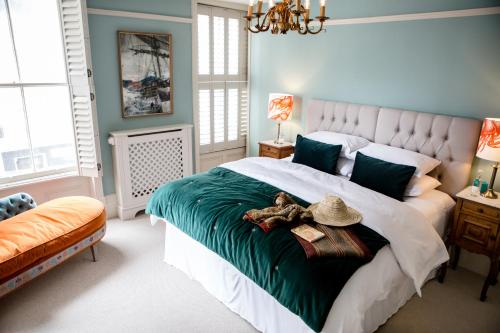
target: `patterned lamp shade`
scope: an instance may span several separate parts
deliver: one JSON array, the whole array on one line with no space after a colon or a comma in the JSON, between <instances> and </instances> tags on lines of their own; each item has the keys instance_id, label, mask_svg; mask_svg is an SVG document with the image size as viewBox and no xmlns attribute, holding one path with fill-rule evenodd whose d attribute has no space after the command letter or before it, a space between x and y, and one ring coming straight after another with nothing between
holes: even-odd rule
<instances>
[{"instance_id":1,"label":"patterned lamp shade","mask_svg":"<svg viewBox=\"0 0 500 333\"><path fill-rule=\"evenodd\" d=\"M293 95L277 93L273 93L269 95L268 112L268 119L271 119L280 122L288 120L291 116L293 108L294 102L294 97Z\"/></svg>"},{"instance_id":2,"label":"patterned lamp shade","mask_svg":"<svg viewBox=\"0 0 500 333\"><path fill-rule=\"evenodd\" d=\"M496 162L500 162L500 118L486 118L483 123L478 146L476 156L483 159Z\"/></svg>"}]
</instances>

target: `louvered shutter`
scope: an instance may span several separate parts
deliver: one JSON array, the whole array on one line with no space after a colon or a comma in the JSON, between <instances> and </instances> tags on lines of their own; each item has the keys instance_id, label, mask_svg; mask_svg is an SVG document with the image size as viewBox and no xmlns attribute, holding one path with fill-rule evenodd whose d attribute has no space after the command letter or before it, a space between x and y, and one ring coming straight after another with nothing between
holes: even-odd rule
<instances>
[{"instance_id":1,"label":"louvered shutter","mask_svg":"<svg viewBox=\"0 0 500 333\"><path fill-rule=\"evenodd\" d=\"M99 137L95 104L93 96L93 86L90 68L90 46L87 27L86 16L86 5L85 0L59 0L61 22L64 40L66 61L71 97L74 126L76 149L78 161L79 172L81 176L96 177L100 176L101 172Z\"/></svg>"},{"instance_id":2,"label":"louvered shutter","mask_svg":"<svg viewBox=\"0 0 500 333\"><path fill-rule=\"evenodd\" d=\"M214 151L218 151L226 149L225 141L226 135L226 94L225 85L222 81L217 83L212 83L212 92L213 96L212 101L212 112L213 116L212 119L213 137L212 135L213 149Z\"/></svg>"},{"instance_id":3,"label":"louvered shutter","mask_svg":"<svg viewBox=\"0 0 500 333\"><path fill-rule=\"evenodd\" d=\"M248 124L247 71L247 36L242 23L243 12L217 7L198 5L198 53L198 112L200 152L202 154L236 148L245 147Z\"/></svg>"},{"instance_id":4,"label":"louvered shutter","mask_svg":"<svg viewBox=\"0 0 500 333\"><path fill-rule=\"evenodd\" d=\"M211 126L211 105L212 97L211 93L210 84L206 83L202 83L204 84L199 84L198 91L199 118L199 129L200 145L204 147L208 147L212 142L211 133L212 133Z\"/></svg>"}]
</instances>

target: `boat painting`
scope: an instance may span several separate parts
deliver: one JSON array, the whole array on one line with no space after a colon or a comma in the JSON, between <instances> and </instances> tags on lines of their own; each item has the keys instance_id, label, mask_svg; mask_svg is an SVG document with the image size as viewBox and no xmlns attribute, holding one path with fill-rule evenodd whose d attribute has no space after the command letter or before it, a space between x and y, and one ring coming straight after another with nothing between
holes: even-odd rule
<instances>
[{"instance_id":1,"label":"boat painting","mask_svg":"<svg viewBox=\"0 0 500 333\"><path fill-rule=\"evenodd\" d=\"M173 113L172 87L172 41L171 34L161 33L147 33L118 31L118 35L122 105L122 114L123 118L153 115L167 115Z\"/></svg>"}]
</instances>

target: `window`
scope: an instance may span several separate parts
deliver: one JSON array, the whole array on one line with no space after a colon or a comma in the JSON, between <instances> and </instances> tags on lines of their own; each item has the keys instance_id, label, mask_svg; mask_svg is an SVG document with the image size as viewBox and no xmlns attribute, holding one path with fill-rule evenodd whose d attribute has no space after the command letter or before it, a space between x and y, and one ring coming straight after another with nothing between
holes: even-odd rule
<instances>
[{"instance_id":1,"label":"window","mask_svg":"<svg viewBox=\"0 0 500 333\"><path fill-rule=\"evenodd\" d=\"M77 163L73 125L71 97L66 70L66 60L57 0L0 0L0 44L2 48L0 55L0 183L9 183L17 180L70 171L76 171Z\"/></svg>"},{"instance_id":2,"label":"window","mask_svg":"<svg viewBox=\"0 0 500 333\"><path fill-rule=\"evenodd\" d=\"M198 112L200 153L202 154L243 147L246 145L248 109L247 96L247 34L244 29L242 17L244 13L235 10L199 5L198 10L197 22L198 64Z\"/></svg>"}]
</instances>

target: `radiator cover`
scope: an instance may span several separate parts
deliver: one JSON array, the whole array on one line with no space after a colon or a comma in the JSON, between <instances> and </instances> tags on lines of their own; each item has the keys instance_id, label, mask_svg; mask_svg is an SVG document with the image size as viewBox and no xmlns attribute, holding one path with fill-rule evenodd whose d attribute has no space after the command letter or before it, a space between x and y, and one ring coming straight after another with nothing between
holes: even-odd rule
<instances>
[{"instance_id":1,"label":"radiator cover","mask_svg":"<svg viewBox=\"0 0 500 333\"><path fill-rule=\"evenodd\" d=\"M122 131L111 132L108 141L112 146L115 186L118 204L118 215L122 220L133 219L138 212L145 209L148 200L152 193L160 186L168 182L188 176L192 174L192 125L177 125Z\"/></svg>"}]
</instances>

